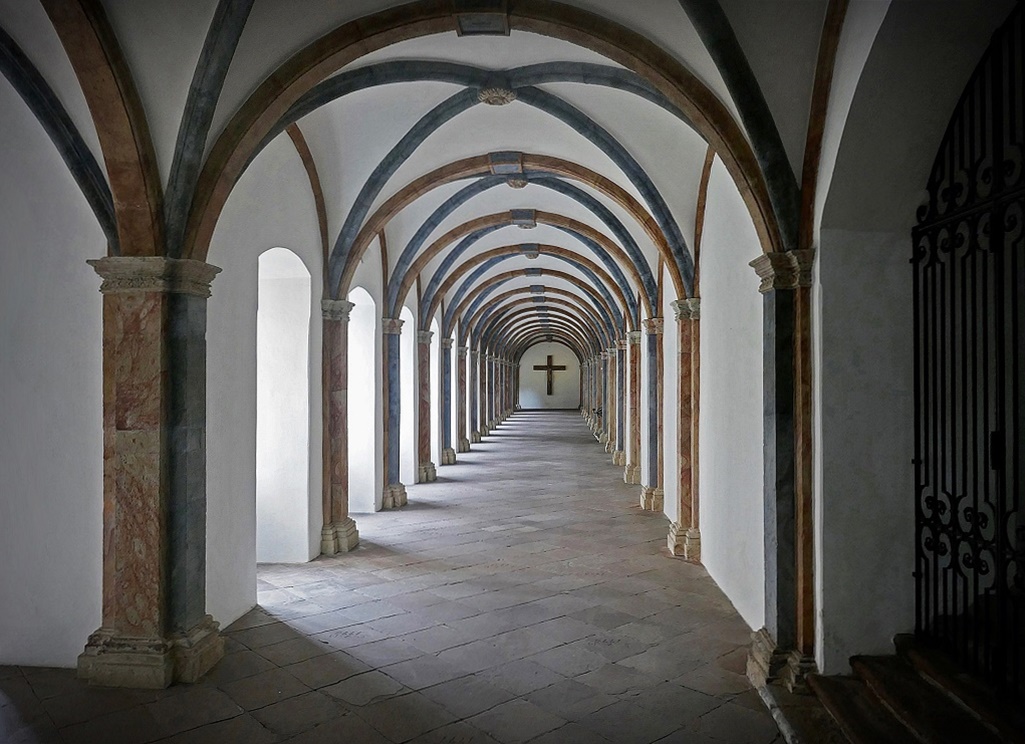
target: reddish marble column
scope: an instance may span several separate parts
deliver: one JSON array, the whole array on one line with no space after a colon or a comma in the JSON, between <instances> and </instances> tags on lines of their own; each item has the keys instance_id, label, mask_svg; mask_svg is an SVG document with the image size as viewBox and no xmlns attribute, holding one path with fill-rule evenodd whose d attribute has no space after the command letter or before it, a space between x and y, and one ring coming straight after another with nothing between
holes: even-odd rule
<instances>
[{"instance_id":1,"label":"reddish marble column","mask_svg":"<svg viewBox=\"0 0 1025 744\"><path fill-rule=\"evenodd\" d=\"M325 416L324 443L326 474L323 486L323 526L321 536L321 554L331 555L352 550L358 545L359 537L355 522L349 517L347 388L348 372L348 333L349 313L354 305L344 300L322 300L323 326L323 394Z\"/></svg>"},{"instance_id":2,"label":"reddish marble column","mask_svg":"<svg viewBox=\"0 0 1025 744\"><path fill-rule=\"evenodd\" d=\"M629 369L628 386L629 428L628 440L627 463L624 470L624 481L629 484L640 484L641 460L640 398L641 392L640 377L641 333L637 331L631 331L627 333L628 348L628 363Z\"/></svg>"},{"instance_id":3,"label":"reddish marble column","mask_svg":"<svg viewBox=\"0 0 1025 744\"><path fill-rule=\"evenodd\" d=\"M653 368L649 367L648 374L649 383L648 398L649 421L648 431L649 451L648 458L649 466L647 476L648 483L642 487L639 501L642 509L659 512L664 509L664 417L662 392L664 381L663 335L664 318L654 317L642 321L648 340L649 363Z\"/></svg>"},{"instance_id":4,"label":"reddish marble column","mask_svg":"<svg viewBox=\"0 0 1025 744\"><path fill-rule=\"evenodd\" d=\"M457 368L456 372L457 388L457 452L461 453L470 451L470 444L467 434L467 409L468 405L467 396L467 348L460 345L457 349Z\"/></svg>"},{"instance_id":5,"label":"reddish marble column","mask_svg":"<svg viewBox=\"0 0 1025 744\"><path fill-rule=\"evenodd\" d=\"M404 506L408 501L405 488L400 479L400 444L401 394L400 363L401 336L403 320L395 318L382 318L382 366L385 371L383 386L383 459L385 471L385 483L382 496L382 509L392 509Z\"/></svg>"},{"instance_id":6,"label":"reddish marble column","mask_svg":"<svg viewBox=\"0 0 1025 744\"><path fill-rule=\"evenodd\" d=\"M217 268L201 262L150 257L111 257L89 262L103 279L103 515L102 626L91 636L78 660L78 676L100 685L162 689L174 681L195 682L224 655L217 624L205 613L206 509L205 467L206 389L206 303Z\"/></svg>"},{"instance_id":7,"label":"reddish marble column","mask_svg":"<svg viewBox=\"0 0 1025 744\"><path fill-rule=\"evenodd\" d=\"M431 460L431 381L430 373L431 351L431 339L434 333L430 331L418 331L417 336L418 363L417 368L418 392L418 408L419 418L417 432L418 482L430 482L436 480L436 466Z\"/></svg>"},{"instance_id":8,"label":"reddish marble column","mask_svg":"<svg viewBox=\"0 0 1025 744\"><path fill-rule=\"evenodd\" d=\"M605 419L606 423L605 429L606 435L605 451L611 454L615 452L616 446L616 400L617 352L616 347L612 346L606 352L608 360L607 365L607 410Z\"/></svg>"},{"instance_id":9,"label":"reddish marble column","mask_svg":"<svg viewBox=\"0 0 1025 744\"><path fill-rule=\"evenodd\" d=\"M693 298L673 302L677 323L679 355L677 444L678 460L678 519L671 524L667 542L670 552L696 562L700 561L700 542L697 479L697 388L698 372L696 364L694 336L697 332L700 300Z\"/></svg>"}]
</instances>

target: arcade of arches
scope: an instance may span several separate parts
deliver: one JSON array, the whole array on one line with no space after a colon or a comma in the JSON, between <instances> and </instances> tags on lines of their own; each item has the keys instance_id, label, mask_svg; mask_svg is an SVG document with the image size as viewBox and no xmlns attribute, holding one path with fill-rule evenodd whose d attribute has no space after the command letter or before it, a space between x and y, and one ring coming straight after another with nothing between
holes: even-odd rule
<instances>
[{"instance_id":1,"label":"arcade of arches","mask_svg":"<svg viewBox=\"0 0 1025 744\"><path fill-rule=\"evenodd\" d=\"M688 0L304 1L301 12L284 0L0 0L0 666L0 694L14 677L32 696L35 667L73 669L92 685L154 689L206 680L260 650L234 635L263 621L294 630L387 594L389 582L430 590L463 581L474 566L492 579L514 544L549 558L519 565L521 582L549 581L546 595L522 593L524 603L577 592L573 571L586 564L591 583L681 607L712 593L748 637L737 669L756 688L805 692L808 673L847 674L851 655L891 653L893 635L916 629L915 412L911 230L947 126L994 33L1021 7L1010 0ZM601 657L618 674L642 651L713 665L726 650L687 651L685 629L637 614L633 655ZM332 583L353 600L321 604L279 580ZM507 520L531 513L546 537L532 543ZM711 694L673 675L659 684ZM10 715L28 738L40 722ZM484 582L481 593L506 595L509 585ZM390 659L363 664L384 680ZM709 741L757 741L708 730ZM383 689L362 702L414 693ZM438 611L433 639L451 631ZM739 710L740 688L720 698Z\"/></svg>"}]
</instances>

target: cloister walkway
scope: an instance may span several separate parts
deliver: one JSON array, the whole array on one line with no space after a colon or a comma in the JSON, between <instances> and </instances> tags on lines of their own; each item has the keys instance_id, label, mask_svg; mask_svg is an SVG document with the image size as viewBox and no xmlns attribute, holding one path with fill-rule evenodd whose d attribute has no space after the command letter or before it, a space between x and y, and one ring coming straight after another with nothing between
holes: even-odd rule
<instances>
[{"instance_id":1,"label":"cloister walkway","mask_svg":"<svg viewBox=\"0 0 1025 744\"><path fill-rule=\"evenodd\" d=\"M352 553L301 565L262 565L259 571L259 606L227 629L227 656L202 683L156 692L87 689L67 670L3 669L0 690L23 695L20 711L39 711L35 732L61 736L53 741L141 742L165 739L176 742L502 742L662 742L764 744L784 741L743 674L750 631L703 569L667 555L664 517L637 508L637 487L625 485L576 412L519 412L453 465L440 469L438 482L409 487L409 505L401 510L356 516L362 545Z\"/></svg>"}]
</instances>

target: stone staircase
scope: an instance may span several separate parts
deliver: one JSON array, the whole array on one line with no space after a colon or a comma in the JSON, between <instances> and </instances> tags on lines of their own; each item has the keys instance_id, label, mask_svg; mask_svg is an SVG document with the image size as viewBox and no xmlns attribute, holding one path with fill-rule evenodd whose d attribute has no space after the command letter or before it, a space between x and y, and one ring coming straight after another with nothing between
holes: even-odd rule
<instances>
[{"instance_id":1,"label":"stone staircase","mask_svg":"<svg viewBox=\"0 0 1025 744\"><path fill-rule=\"evenodd\" d=\"M924 647L908 635L895 638L897 654L893 656L856 656L851 659L853 676L809 676L808 684L850 744L1025 744L1025 706L1000 701L992 691L954 666L944 655Z\"/></svg>"}]
</instances>

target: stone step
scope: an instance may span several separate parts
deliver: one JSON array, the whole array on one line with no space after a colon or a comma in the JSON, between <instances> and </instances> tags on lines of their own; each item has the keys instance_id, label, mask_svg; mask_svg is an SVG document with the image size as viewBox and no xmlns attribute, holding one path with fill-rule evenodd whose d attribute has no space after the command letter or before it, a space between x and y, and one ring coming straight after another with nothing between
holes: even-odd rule
<instances>
[{"instance_id":1,"label":"stone step","mask_svg":"<svg viewBox=\"0 0 1025 744\"><path fill-rule=\"evenodd\" d=\"M850 660L855 675L865 683L886 709L924 744L1001 744L1001 739L972 715L937 688L919 676L911 665L896 656L855 656Z\"/></svg>"},{"instance_id":2,"label":"stone step","mask_svg":"<svg viewBox=\"0 0 1025 744\"><path fill-rule=\"evenodd\" d=\"M852 744L919 744L906 728L885 709L871 691L859 680L850 677L810 675L807 682L821 703L829 712L842 732Z\"/></svg>"},{"instance_id":3,"label":"stone step","mask_svg":"<svg viewBox=\"0 0 1025 744\"><path fill-rule=\"evenodd\" d=\"M894 641L899 655L912 665L919 675L941 690L954 701L979 720L1008 744L1025 744L1025 714L1018 708L1000 700L992 689L958 667L946 654L922 644L911 634L897 636Z\"/></svg>"}]
</instances>

